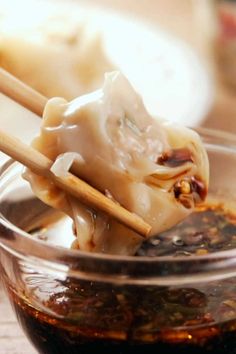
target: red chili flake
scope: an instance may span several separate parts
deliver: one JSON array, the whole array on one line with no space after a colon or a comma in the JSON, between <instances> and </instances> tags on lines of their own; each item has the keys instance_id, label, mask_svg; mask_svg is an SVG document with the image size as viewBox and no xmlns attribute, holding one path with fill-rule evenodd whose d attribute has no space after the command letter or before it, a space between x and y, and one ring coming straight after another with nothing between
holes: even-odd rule
<instances>
[{"instance_id":1,"label":"red chili flake","mask_svg":"<svg viewBox=\"0 0 236 354\"><path fill-rule=\"evenodd\" d=\"M193 159L190 151L186 148L181 148L177 149L173 149L169 151L165 152L159 157L158 156L157 162L158 164L170 167L177 167L182 165L188 162L193 162Z\"/></svg>"},{"instance_id":2,"label":"red chili flake","mask_svg":"<svg viewBox=\"0 0 236 354\"><path fill-rule=\"evenodd\" d=\"M203 181L197 176L193 176L192 178L191 176L191 183L192 191L196 193L200 196L201 200L204 201L206 197L207 193L207 189Z\"/></svg>"}]
</instances>

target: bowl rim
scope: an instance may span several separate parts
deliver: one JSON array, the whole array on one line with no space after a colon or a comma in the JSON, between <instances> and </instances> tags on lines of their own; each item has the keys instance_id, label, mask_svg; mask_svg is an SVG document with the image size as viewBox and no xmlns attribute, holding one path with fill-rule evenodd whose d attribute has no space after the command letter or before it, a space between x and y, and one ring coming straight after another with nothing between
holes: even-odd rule
<instances>
[{"instance_id":1,"label":"bowl rim","mask_svg":"<svg viewBox=\"0 0 236 354\"><path fill-rule=\"evenodd\" d=\"M236 249L221 251L204 255L179 256L175 258L172 256L150 257L146 256L142 257L102 254L64 248L60 246L55 246L51 244L47 244L42 240L35 240L26 232L15 226L0 214L0 248L20 259L39 266L59 272L70 272L73 276L86 277L97 279L103 278L103 280L112 281L117 280L130 283L157 282L163 283L176 281L176 277L184 283L187 275L191 276L193 282L203 279L203 275L209 278L209 275L215 279L224 276L228 277L236 274ZM211 129L201 128L193 128L205 141L205 145L209 144L212 139L215 141L214 146L222 148L226 148L230 151L236 153L236 135L226 132ZM0 169L0 187L4 176L8 175L10 170L17 167L22 168L20 164L12 160L8 160Z\"/></svg>"}]
</instances>

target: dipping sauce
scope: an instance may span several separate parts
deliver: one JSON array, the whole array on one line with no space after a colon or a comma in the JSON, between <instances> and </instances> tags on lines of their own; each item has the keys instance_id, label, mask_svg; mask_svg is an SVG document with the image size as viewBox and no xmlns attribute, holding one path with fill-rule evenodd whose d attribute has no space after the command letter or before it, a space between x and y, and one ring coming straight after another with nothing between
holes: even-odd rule
<instances>
[{"instance_id":1,"label":"dipping sauce","mask_svg":"<svg viewBox=\"0 0 236 354\"><path fill-rule=\"evenodd\" d=\"M138 353L203 353L235 353L236 341L236 283L234 278L197 283L185 286L160 286L116 285L101 282L80 280L71 278L57 283L50 281L50 274L46 282L45 276L40 279L40 274L35 280L32 271L25 269L24 281L31 283L33 294L37 286L37 296L44 299L43 304L47 309L47 313L37 308L30 298L9 289L10 298L17 314L19 320L27 335L41 353L48 354L82 353L91 354L97 351L105 354L111 352L119 354ZM153 237L141 246L136 255L137 257L148 256L159 256L168 255L173 257L199 255L235 248L236 242L236 213L228 210L221 204L200 207L184 221L170 230ZM48 225L48 231L44 232L45 242L49 241L46 236L52 226ZM40 234L33 231L34 237Z\"/></svg>"}]
</instances>

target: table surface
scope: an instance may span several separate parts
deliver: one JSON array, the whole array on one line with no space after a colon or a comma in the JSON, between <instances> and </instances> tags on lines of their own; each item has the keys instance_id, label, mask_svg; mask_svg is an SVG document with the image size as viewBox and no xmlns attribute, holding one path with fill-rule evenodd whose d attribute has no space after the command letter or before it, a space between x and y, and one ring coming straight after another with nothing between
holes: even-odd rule
<instances>
[{"instance_id":1,"label":"table surface","mask_svg":"<svg viewBox=\"0 0 236 354\"><path fill-rule=\"evenodd\" d=\"M31 345L23 333L17 322L14 314L4 292L2 288L0 290L0 350L0 354L36 354L36 352Z\"/></svg>"},{"instance_id":2,"label":"table surface","mask_svg":"<svg viewBox=\"0 0 236 354\"><path fill-rule=\"evenodd\" d=\"M185 39L192 44L196 40L193 37L193 26L191 0L147 0L125 0L126 10L130 11L139 16L144 16L150 21L155 22ZM5 354L35 354L36 352L27 339L18 325L10 305L2 289L0 287L0 353ZM211 111L204 122L204 126L226 130L236 133L236 112L235 97L220 85L218 85L216 91L216 97L214 105ZM119 10L123 10L124 2L120 0L112 0L112 6ZM106 6L111 5L111 0L99 0Z\"/></svg>"}]
</instances>

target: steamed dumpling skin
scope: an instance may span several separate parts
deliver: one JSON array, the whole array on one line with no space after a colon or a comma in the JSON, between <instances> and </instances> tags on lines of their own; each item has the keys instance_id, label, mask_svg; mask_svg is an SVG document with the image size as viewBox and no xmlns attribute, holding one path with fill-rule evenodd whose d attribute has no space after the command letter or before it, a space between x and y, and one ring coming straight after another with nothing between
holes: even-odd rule
<instances>
[{"instance_id":1,"label":"steamed dumpling skin","mask_svg":"<svg viewBox=\"0 0 236 354\"><path fill-rule=\"evenodd\" d=\"M101 86L103 80L104 72L114 70L114 66L107 57L103 48L102 39L98 34L88 34L88 29L84 27L70 29L70 26L65 23L65 28L61 29L57 28L56 32L50 33L50 27L53 26L53 21L48 21L52 23L47 31L47 22L42 27L30 30L26 33L9 35L1 35L0 40L0 66L8 71L21 80L47 97L61 96L70 100L83 93L91 92Z\"/></svg>"},{"instance_id":2,"label":"steamed dumpling skin","mask_svg":"<svg viewBox=\"0 0 236 354\"><path fill-rule=\"evenodd\" d=\"M92 93L77 98L70 102L60 98L54 98L48 101L44 112L40 136L33 141L33 146L55 162L52 169L56 175L65 175L73 163L73 167L79 176L129 210L143 217L152 227L152 235L169 228L179 222L192 212L196 204L205 198L208 185L209 171L207 155L199 137L194 131L170 122L152 118L146 110L141 99L134 90L124 76L118 72L106 73L103 88ZM65 212L73 218L76 231L76 240L72 246L86 251L116 254L133 255L143 240L139 235L115 221L95 211L88 208L58 189L50 182L44 178L27 171L26 176L37 196L45 202Z\"/></svg>"}]
</instances>

